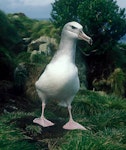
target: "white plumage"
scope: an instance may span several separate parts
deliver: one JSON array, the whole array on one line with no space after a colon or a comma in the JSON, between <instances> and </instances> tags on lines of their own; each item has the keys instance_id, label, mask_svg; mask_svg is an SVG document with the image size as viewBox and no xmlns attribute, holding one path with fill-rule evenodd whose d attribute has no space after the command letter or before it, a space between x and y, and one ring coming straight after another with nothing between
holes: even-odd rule
<instances>
[{"instance_id":1,"label":"white plumage","mask_svg":"<svg viewBox=\"0 0 126 150\"><path fill-rule=\"evenodd\" d=\"M78 92L80 85L79 86L78 70L75 64L76 43L77 39L82 39L86 41L90 44L92 44L92 39L85 34L82 30L82 26L79 23L75 22L68 22L64 27L62 31L60 44L59 48L49 64L47 66L44 72L35 84L38 95L42 101L42 113L40 118L37 118L33 120L33 122L43 126L44 127L46 127L54 125L51 121L47 120L44 116L44 111L47 101L54 100L59 101L59 104L68 107L70 118L69 122L64 125L63 128L72 130L73 129L79 129L86 130L86 128L74 121L73 122L71 111L71 103L76 93Z\"/></svg>"}]
</instances>

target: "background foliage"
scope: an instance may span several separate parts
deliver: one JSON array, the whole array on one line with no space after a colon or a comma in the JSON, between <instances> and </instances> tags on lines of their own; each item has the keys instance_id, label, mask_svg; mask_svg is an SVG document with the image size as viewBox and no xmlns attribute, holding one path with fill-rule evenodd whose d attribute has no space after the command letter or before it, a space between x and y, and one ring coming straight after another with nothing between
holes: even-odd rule
<instances>
[{"instance_id":1,"label":"background foliage","mask_svg":"<svg viewBox=\"0 0 126 150\"><path fill-rule=\"evenodd\" d=\"M83 25L85 33L91 36L92 37L94 42L92 47L87 46L87 44L82 44L82 41L80 45L79 45L82 51L92 54L87 58L87 63L89 67L88 82L89 80L89 88L92 88L92 82L95 78L100 79L101 79L101 77L107 78L110 73L113 72L114 68L118 67L122 67L125 63L125 58L123 57L125 53L119 49L118 41L125 33L126 35L126 18L125 9L120 9L114 0L94 0L96 1L88 0L72 0L68 1L62 0L56 0L52 5L53 9L52 10L51 17L52 15L52 20L56 27L60 26L61 28L66 23L70 21L77 21L81 23ZM95 51L95 53L91 53L91 51Z\"/></svg>"}]
</instances>

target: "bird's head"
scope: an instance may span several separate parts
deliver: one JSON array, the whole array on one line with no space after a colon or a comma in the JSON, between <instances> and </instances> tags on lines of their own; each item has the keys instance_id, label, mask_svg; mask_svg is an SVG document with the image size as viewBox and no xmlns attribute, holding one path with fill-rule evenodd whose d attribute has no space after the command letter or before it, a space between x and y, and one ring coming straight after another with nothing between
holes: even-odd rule
<instances>
[{"instance_id":1,"label":"bird's head","mask_svg":"<svg viewBox=\"0 0 126 150\"><path fill-rule=\"evenodd\" d=\"M79 24L79 23L72 21L74 22L70 22L66 24L65 25L63 28L63 33L69 37L75 39L83 40L87 42L91 45L92 45L92 41L93 42L91 38L92 37L87 36L83 31L83 29L82 25Z\"/></svg>"}]
</instances>

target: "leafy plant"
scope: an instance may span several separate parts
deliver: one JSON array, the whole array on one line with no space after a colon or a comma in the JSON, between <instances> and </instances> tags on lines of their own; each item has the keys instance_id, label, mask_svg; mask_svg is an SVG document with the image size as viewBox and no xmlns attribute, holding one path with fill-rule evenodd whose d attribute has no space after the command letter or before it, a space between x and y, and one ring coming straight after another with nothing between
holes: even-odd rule
<instances>
[{"instance_id":1,"label":"leafy plant","mask_svg":"<svg viewBox=\"0 0 126 150\"><path fill-rule=\"evenodd\" d=\"M37 22L37 20L35 20L28 18L25 14L21 13L16 13L12 14L9 14L8 17L11 23L12 23L15 28L17 32L20 36L20 37L25 38L26 37L30 37L32 33L32 26L35 25L33 24Z\"/></svg>"},{"instance_id":2,"label":"leafy plant","mask_svg":"<svg viewBox=\"0 0 126 150\"><path fill-rule=\"evenodd\" d=\"M107 83L110 84L112 91L112 92L118 96L124 96L125 92L125 86L124 86L126 78L125 79L125 75L121 68L116 68L112 74L108 77Z\"/></svg>"},{"instance_id":3,"label":"leafy plant","mask_svg":"<svg viewBox=\"0 0 126 150\"><path fill-rule=\"evenodd\" d=\"M29 125L26 127L26 131L28 134L29 135L37 136L39 133L40 135L42 131L41 127L33 125Z\"/></svg>"},{"instance_id":4,"label":"leafy plant","mask_svg":"<svg viewBox=\"0 0 126 150\"><path fill-rule=\"evenodd\" d=\"M15 59L15 63L18 64L24 62L29 63L30 61L30 53L26 52L23 52L19 53Z\"/></svg>"},{"instance_id":5,"label":"leafy plant","mask_svg":"<svg viewBox=\"0 0 126 150\"><path fill-rule=\"evenodd\" d=\"M79 46L82 51L87 53L91 55L87 56L86 63L88 66L88 89L93 89L92 84L93 80L96 79L107 78L109 74L113 71L113 68L117 68L117 66L121 65L122 67L125 62L124 55L124 53L120 51L119 47L116 46L119 44L117 44L121 37L126 34L126 20L125 9L120 9L115 0L94 0L96 1L88 0L72 0L68 1L62 0L56 0L52 5L52 11L51 15L52 19L53 22L56 27L60 27L60 29L68 22L73 20L78 22L82 24L85 33L89 35L93 38L93 44L91 47L85 43L79 42Z\"/></svg>"},{"instance_id":6,"label":"leafy plant","mask_svg":"<svg viewBox=\"0 0 126 150\"><path fill-rule=\"evenodd\" d=\"M9 49L13 49L12 48L14 45L15 44L20 41L20 38L16 31L16 29L15 29L13 24L11 23L10 22L6 14L0 10L0 39L1 43L0 41L0 46L2 46Z\"/></svg>"},{"instance_id":7,"label":"leafy plant","mask_svg":"<svg viewBox=\"0 0 126 150\"><path fill-rule=\"evenodd\" d=\"M121 68L115 68L113 72L109 75L107 79L104 79L104 78L100 80L94 80L93 83L94 90L95 88L98 92L99 90L101 91L105 91L107 93L112 93L118 96L120 96L124 97L125 93L125 80L126 82L125 74Z\"/></svg>"},{"instance_id":8,"label":"leafy plant","mask_svg":"<svg viewBox=\"0 0 126 150\"><path fill-rule=\"evenodd\" d=\"M36 53L37 54L31 54L30 58L32 63L37 63L42 64L40 63L45 63L47 60L46 56L44 54L40 54Z\"/></svg>"},{"instance_id":9,"label":"leafy plant","mask_svg":"<svg viewBox=\"0 0 126 150\"><path fill-rule=\"evenodd\" d=\"M46 36L53 37L54 38L58 36L57 33L58 33L58 29L54 27L54 25L49 21L40 21L36 22L33 26L32 31L32 35L30 36L34 39L39 38L41 36Z\"/></svg>"}]
</instances>

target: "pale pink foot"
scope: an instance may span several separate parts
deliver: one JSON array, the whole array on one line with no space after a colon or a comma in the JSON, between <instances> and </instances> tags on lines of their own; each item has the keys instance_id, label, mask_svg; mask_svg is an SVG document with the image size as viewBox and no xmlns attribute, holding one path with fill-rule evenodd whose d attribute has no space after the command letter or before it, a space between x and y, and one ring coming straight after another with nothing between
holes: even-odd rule
<instances>
[{"instance_id":1,"label":"pale pink foot","mask_svg":"<svg viewBox=\"0 0 126 150\"><path fill-rule=\"evenodd\" d=\"M38 124L44 127L54 126L53 125L55 124L43 117L40 118L35 118L33 121L33 122Z\"/></svg>"},{"instance_id":2,"label":"pale pink foot","mask_svg":"<svg viewBox=\"0 0 126 150\"><path fill-rule=\"evenodd\" d=\"M71 130L79 129L82 130L87 130L87 129L78 123L73 120L68 120L70 121L66 123L63 127L64 129Z\"/></svg>"}]
</instances>

